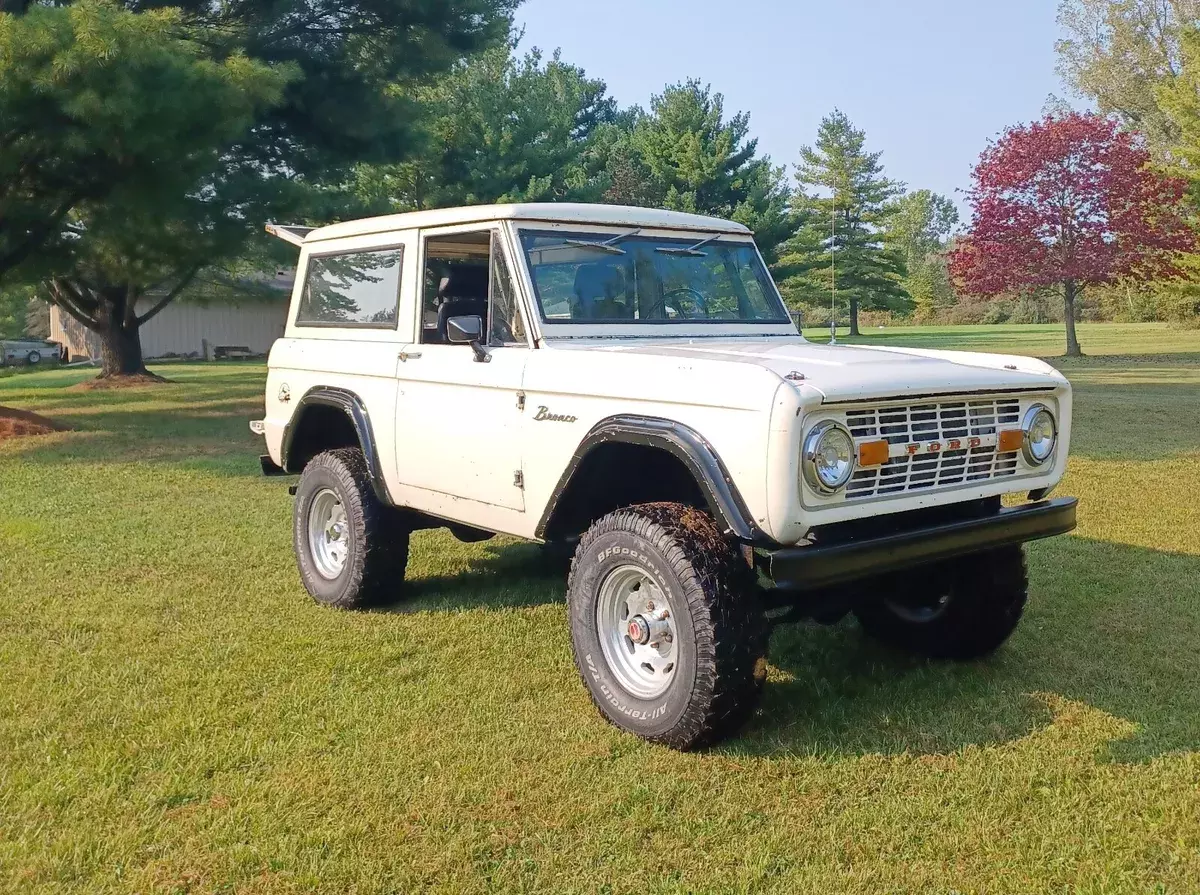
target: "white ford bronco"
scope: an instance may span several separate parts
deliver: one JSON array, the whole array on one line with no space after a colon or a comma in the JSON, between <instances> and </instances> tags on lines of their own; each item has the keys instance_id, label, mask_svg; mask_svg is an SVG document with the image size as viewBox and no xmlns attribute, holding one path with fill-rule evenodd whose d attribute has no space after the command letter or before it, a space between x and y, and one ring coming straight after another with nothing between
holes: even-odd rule
<instances>
[{"instance_id":1,"label":"white ford bronco","mask_svg":"<svg viewBox=\"0 0 1200 895\"><path fill-rule=\"evenodd\" d=\"M599 711L612 723L648 739L686 750L727 736L754 708L765 677L768 621L803 617L831 623L852 612L868 633L896 646L936 657L967 659L996 650L1015 629L1027 598L1023 542L1072 530L1076 500L1046 498L1065 471L1072 389L1060 372L1035 359L960 352L813 344L798 334L747 228L729 221L661 210L570 204L523 204L424 211L309 228L268 227L300 248L299 269L284 336L271 349L263 419L250 425L265 438L264 473L296 474L293 542L303 584L319 603L342 608L366 607L401 596L411 532L441 526L467 542L501 533L573 550L567 587L570 632L578 669Z\"/></svg>"}]
</instances>

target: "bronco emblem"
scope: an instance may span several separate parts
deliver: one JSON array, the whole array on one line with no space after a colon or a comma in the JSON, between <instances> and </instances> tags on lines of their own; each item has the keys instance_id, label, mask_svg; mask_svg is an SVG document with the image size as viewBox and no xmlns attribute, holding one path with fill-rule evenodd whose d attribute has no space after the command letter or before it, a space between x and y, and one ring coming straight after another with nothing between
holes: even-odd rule
<instances>
[{"instance_id":1,"label":"bronco emblem","mask_svg":"<svg viewBox=\"0 0 1200 895\"><path fill-rule=\"evenodd\" d=\"M569 423L577 421L577 417L572 415L558 414L550 412L546 406L541 405L533 418L536 421L550 421L565 422Z\"/></svg>"},{"instance_id":2,"label":"bronco emblem","mask_svg":"<svg viewBox=\"0 0 1200 895\"><path fill-rule=\"evenodd\" d=\"M947 440L944 444L938 441L923 443L912 443L905 446L906 454L913 455L923 452L928 453L939 453L944 450L949 451L961 450L965 447L971 449L981 446L982 442L981 438L973 436L965 440L955 438Z\"/></svg>"}]
</instances>

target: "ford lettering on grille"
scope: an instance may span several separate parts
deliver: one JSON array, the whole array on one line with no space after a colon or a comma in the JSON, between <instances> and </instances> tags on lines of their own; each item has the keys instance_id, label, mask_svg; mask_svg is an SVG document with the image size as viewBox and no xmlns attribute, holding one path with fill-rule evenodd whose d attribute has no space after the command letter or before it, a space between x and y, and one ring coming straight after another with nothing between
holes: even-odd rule
<instances>
[{"instance_id":1,"label":"ford lettering on grille","mask_svg":"<svg viewBox=\"0 0 1200 895\"><path fill-rule=\"evenodd\" d=\"M1015 396L979 399L944 399L940 401L846 409L843 420L857 443L884 440L889 443L889 458L884 464L856 470L845 491L846 501L952 487L1018 474L1018 452L999 452L998 435L1000 430L1020 427L1021 399Z\"/></svg>"}]
</instances>

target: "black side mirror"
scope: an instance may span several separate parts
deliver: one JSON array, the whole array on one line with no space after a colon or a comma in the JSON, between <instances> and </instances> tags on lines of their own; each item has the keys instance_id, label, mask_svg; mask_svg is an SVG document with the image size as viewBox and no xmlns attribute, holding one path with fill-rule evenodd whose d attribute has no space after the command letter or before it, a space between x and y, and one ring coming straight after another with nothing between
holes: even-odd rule
<instances>
[{"instance_id":1,"label":"black side mirror","mask_svg":"<svg viewBox=\"0 0 1200 895\"><path fill-rule=\"evenodd\" d=\"M446 322L447 341L452 344L469 344L474 354L474 361L479 362L489 362L490 357L480 344L483 333L483 325L481 317L477 315L449 317Z\"/></svg>"}]
</instances>

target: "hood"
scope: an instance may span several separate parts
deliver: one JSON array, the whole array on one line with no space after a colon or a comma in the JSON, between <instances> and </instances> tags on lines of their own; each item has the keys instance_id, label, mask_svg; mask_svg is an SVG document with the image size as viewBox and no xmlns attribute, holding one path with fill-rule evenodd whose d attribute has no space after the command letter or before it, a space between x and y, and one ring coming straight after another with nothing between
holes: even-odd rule
<instances>
[{"instance_id":1,"label":"hood","mask_svg":"<svg viewBox=\"0 0 1200 895\"><path fill-rule=\"evenodd\" d=\"M798 386L820 393L823 403L867 397L900 397L911 395L1015 389L1052 388L1064 381L1061 375L1042 361L1032 358L979 353L899 348L817 344L798 337L768 338L630 340L583 341L566 347L599 352L756 365Z\"/></svg>"}]
</instances>

